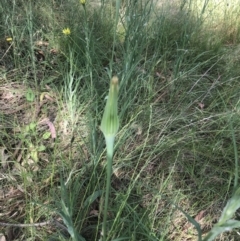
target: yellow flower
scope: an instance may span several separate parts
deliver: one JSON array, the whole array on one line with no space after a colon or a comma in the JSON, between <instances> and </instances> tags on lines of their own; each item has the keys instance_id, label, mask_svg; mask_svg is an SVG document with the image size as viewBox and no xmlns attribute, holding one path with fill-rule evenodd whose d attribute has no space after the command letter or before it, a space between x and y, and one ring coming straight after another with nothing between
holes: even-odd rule
<instances>
[{"instance_id":1,"label":"yellow flower","mask_svg":"<svg viewBox=\"0 0 240 241\"><path fill-rule=\"evenodd\" d=\"M83 6L84 4L85 6L86 0L80 0L80 2Z\"/></svg>"},{"instance_id":2,"label":"yellow flower","mask_svg":"<svg viewBox=\"0 0 240 241\"><path fill-rule=\"evenodd\" d=\"M71 32L69 28L64 28L62 31L63 34L66 35L70 35Z\"/></svg>"},{"instance_id":3,"label":"yellow flower","mask_svg":"<svg viewBox=\"0 0 240 241\"><path fill-rule=\"evenodd\" d=\"M8 42L12 42L13 39L11 37L7 37L9 38L6 38L7 43Z\"/></svg>"}]
</instances>

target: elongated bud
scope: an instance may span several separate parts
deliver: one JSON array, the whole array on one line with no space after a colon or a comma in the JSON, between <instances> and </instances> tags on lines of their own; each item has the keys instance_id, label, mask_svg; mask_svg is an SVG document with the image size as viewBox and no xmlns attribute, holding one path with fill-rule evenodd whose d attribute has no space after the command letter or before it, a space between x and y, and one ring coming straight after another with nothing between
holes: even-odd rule
<instances>
[{"instance_id":1,"label":"elongated bud","mask_svg":"<svg viewBox=\"0 0 240 241\"><path fill-rule=\"evenodd\" d=\"M80 0L80 2L83 6L84 4L85 6L86 0Z\"/></svg>"},{"instance_id":2,"label":"elongated bud","mask_svg":"<svg viewBox=\"0 0 240 241\"><path fill-rule=\"evenodd\" d=\"M102 119L100 128L106 139L107 137L114 140L114 138L118 131L119 126L118 107L118 91L119 87L118 82L118 77L114 76L116 77L113 77L110 83L109 95L108 96L107 102L105 107L104 112Z\"/></svg>"}]
</instances>

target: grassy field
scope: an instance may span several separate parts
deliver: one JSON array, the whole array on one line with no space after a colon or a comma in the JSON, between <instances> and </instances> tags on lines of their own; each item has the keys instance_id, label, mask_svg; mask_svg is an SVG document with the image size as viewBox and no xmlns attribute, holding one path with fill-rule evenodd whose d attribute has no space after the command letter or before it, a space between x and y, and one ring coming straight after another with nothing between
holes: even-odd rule
<instances>
[{"instance_id":1,"label":"grassy field","mask_svg":"<svg viewBox=\"0 0 240 241\"><path fill-rule=\"evenodd\" d=\"M1 0L0 5L0 240L37 241L45 240L104 241L209 241L213 240L226 241L240 240L240 193L239 184L240 100L240 0L130 0L121 1L103 0L44 0L40 1L22 0ZM103 237L105 192L106 188L106 146L104 136L99 129L108 93L110 80L114 75L119 77L118 111L120 126L115 141L110 194L106 220L107 235Z\"/></svg>"}]
</instances>

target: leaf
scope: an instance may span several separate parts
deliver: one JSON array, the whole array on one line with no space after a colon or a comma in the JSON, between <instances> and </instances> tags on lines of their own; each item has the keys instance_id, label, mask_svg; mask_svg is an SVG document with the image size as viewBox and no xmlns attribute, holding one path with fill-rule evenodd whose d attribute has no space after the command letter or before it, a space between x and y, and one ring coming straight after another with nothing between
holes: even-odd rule
<instances>
[{"instance_id":1,"label":"leaf","mask_svg":"<svg viewBox=\"0 0 240 241\"><path fill-rule=\"evenodd\" d=\"M26 132L33 131L34 131L36 127L36 123L32 122L28 125L27 124L25 128Z\"/></svg>"},{"instance_id":2,"label":"leaf","mask_svg":"<svg viewBox=\"0 0 240 241\"><path fill-rule=\"evenodd\" d=\"M202 241L202 231L200 226L198 222L187 213L181 208L175 204L174 205L175 207L182 212L191 224L194 225L195 229L196 228L198 235L198 241Z\"/></svg>"},{"instance_id":3,"label":"leaf","mask_svg":"<svg viewBox=\"0 0 240 241\"><path fill-rule=\"evenodd\" d=\"M36 150L32 150L30 153L30 155L34 162L38 162L38 151Z\"/></svg>"},{"instance_id":4,"label":"leaf","mask_svg":"<svg viewBox=\"0 0 240 241\"><path fill-rule=\"evenodd\" d=\"M37 163L38 161L38 151L36 147L31 143L29 143L29 153L34 162Z\"/></svg>"},{"instance_id":5,"label":"leaf","mask_svg":"<svg viewBox=\"0 0 240 241\"><path fill-rule=\"evenodd\" d=\"M121 238L117 238L111 241L119 241L126 240L130 240L130 237L119 237Z\"/></svg>"},{"instance_id":6,"label":"leaf","mask_svg":"<svg viewBox=\"0 0 240 241\"><path fill-rule=\"evenodd\" d=\"M32 122L29 124L29 129L33 131L34 131L36 127L36 123Z\"/></svg>"},{"instance_id":7,"label":"leaf","mask_svg":"<svg viewBox=\"0 0 240 241\"><path fill-rule=\"evenodd\" d=\"M215 225L212 229L204 239L203 241L211 241L213 240L220 234L227 231L231 231L234 228L239 228L240 226L240 221L234 220L229 220L227 221L223 224L221 226Z\"/></svg>"},{"instance_id":8,"label":"leaf","mask_svg":"<svg viewBox=\"0 0 240 241\"><path fill-rule=\"evenodd\" d=\"M33 90L29 88L27 91L26 96L27 101L32 102L34 101L35 97L35 95L33 91L31 91Z\"/></svg>"},{"instance_id":9,"label":"leaf","mask_svg":"<svg viewBox=\"0 0 240 241\"><path fill-rule=\"evenodd\" d=\"M40 152L47 150L45 149L47 148L43 145L40 146L36 149Z\"/></svg>"},{"instance_id":10,"label":"leaf","mask_svg":"<svg viewBox=\"0 0 240 241\"><path fill-rule=\"evenodd\" d=\"M94 202L97 198L101 196L103 192L102 190L97 190L99 191L96 191L88 197L85 201L83 205L83 208L85 208L89 207L90 204Z\"/></svg>"},{"instance_id":11,"label":"leaf","mask_svg":"<svg viewBox=\"0 0 240 241\"><path fill-rule=\"evenodd\" d=\"M240 208L240 188L238 188L235 192L232 198L230 198L225 207L220 218L219 223L220 225L224 223L224 225L226 221L232 218L232 217L236 211L236 210Z\"/></svg>"},{"instance_id":12,"label":"leaf","mask_svg":"<svg viewBox=\"0 0 240 241\"><path fill-rule=\"evenodd\" d=\"M50 138L51 134L51 132L45 132L42 137L45 141L46 140Z\"/></svg>"}]
</instances>

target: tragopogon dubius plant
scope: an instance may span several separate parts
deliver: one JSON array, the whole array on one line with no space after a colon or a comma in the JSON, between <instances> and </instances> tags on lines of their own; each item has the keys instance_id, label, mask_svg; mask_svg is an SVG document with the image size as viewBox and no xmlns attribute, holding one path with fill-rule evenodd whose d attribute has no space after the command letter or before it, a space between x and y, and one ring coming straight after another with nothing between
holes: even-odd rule
<instances>
[{"instance_id":1,"label":"tragopogon dubius plant","mask_svg":"<svg viewBox=\"0 0 240 241\"><path fill-rule=\"evenodd\" d=\"M118 83L118 79L115 75L115 77L113 77L110 83L109 95L108 96L107 101L102 119L100 128L104 135L106 143L107 155L107 180L105 196L104 214L103 225L103 241L106 241L107 226L106 221L107 223L107 213L109 196L112 170L112 163L114 147L114 143L115 137L118 131L119 127L118 106L117 101L118 103L118 90L119 88Z\"/></svg>"}]
</instances>

